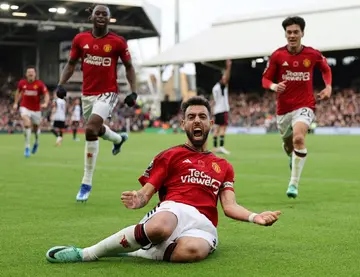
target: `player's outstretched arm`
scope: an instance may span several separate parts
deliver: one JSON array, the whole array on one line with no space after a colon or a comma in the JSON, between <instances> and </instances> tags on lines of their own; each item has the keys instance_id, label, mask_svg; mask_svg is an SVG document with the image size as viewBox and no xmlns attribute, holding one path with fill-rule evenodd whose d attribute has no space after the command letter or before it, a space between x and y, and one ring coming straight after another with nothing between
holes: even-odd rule
<instances>
[{"instance_id":1,"label":"player's outstretched arm","mask_svg":"<svg viewBox=\"0 0 360 277\"><path fill-rule=\"evenodd\" d=\"M127 191L122 193L121 199L124 205L129 209L139 209L147 205L147 204L152 197L155 193L156 191L155 187L151 184L150 183L146 183L140 190L136 191Z\"/></svg>"},{"instance_id":2,"label":"player's outstretched arm","mask_svg":"<svg viewBox=\"0 0 360 277\"><path fill-rule=\"evenodd\" d=\"M270 226L278 220L278 216L282 213L279 211L273 211L275 212L269 211L263 212L259 214L254 213L241 206L237 204L234 191L230 190L222 190L220 193L220 201L223 209L226 216L236 220L255 223L259 225Z\"/></svg>"}]
</instances>

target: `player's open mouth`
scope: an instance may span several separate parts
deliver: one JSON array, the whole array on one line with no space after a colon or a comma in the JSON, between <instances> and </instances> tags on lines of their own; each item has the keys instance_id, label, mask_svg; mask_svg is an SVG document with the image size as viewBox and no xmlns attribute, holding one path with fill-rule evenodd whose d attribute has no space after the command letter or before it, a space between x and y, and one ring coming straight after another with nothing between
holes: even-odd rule
<instances>
[{"instance_id":1,"label":"player's open mouth","mask_svg":"<svg viewBox=\"0 0 360 277\"><path fill-rule=\"evenodd\" d=\"M197 138L202 137L203 133L202 129L200 128L195 128L193 131L194 138L195 137L199 137Z\"/></svg>"},{"instance_id":2,"label":"player's open mouth","mask_svg":"<svg viewBox=\"0 0 360 277\"><path fill-rule=\"evenodd\" d=\"M105 25L106 24L105 20L99 19L96 20L96 21L98 25Z\"/></svg>"}]
</instances>

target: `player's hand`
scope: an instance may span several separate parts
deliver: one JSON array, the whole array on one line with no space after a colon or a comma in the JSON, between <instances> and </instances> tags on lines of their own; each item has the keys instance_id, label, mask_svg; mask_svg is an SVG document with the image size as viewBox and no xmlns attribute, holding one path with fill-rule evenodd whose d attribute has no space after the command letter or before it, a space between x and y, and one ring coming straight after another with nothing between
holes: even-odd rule
<instances>
[{"instance_id":1,"label":"player's hand","mask_svg":"<svg viewBox=\"0 0 360 277\"><path fill-rule=\"evenodd\" d=\"M137 97L137 93L133 92L131 94L127 95L125 99L124 98L124 103L128 105L129 107L133 107L136 103Z\"/></svg>"},{"instance_id":2,"label":"player's hand","mask_svg":"<svg viewBox=\"0 0 360 277\"><path fill-rule=\"evenodd\" d=\"M327 87L318 93L317 96L318 96L320 100L326 100L330 98L332 92L332 88L329 86L327 86Z\"/></svg>"},{"instance_id":3,"label":"player's hand","mask_svg":"<svg viewBox=\"0 0 360 277\"><path fill-rule=\"evenodd\" d=\"M269 226L273 225L278 219L281 213L280 211L273 211L275 212L270 211L266 211L255 216L254 219L254 223L259 224L257 225Z\"/></svg>"},{"instance_id":4,"label":"player's hand","mask_svg":"<svg viewBox=\"0 0 360 277\"><path fill-rule=\"evenodd\" d=\"M58 98L63 99L66 97L67 93L66 89L63 86L59 85L58 85L55 90L56 94Z\"/></svg>"},{"instance_id":5,"label":"player's hand","mask_svg":"<svg viewBox=\"0 0 360 277\"><path fill-rule=\"evenodd\" d=\"M275 91L281 93L285 91L286 87L286 81L283 81L281 82L276 85Z\"/></svg>"},{"instance_id":6,"label":"player's hand","mask_svg":"<svg viewBox=\"0 0 360 277\"><path fill-rule=\"evenodd\" d=\"M131 209L136 209L140 207L141 205L141 200L137 191L127 191L122 193L121 199L126 208Z\"/></svg>"},{"instance_id":7,"label":"player's hand","mask_svg":"<svg viewBox=\"0 0 360 277\"><path fill-rule=\"evenodd\" d=\"M48 107L48 103L44 103L40 105L41 110L42 109L46 109Z\"/></svg>"},{"instance_id":8,"label":"player's hand","mask_svg":"<svg viewBox=\"0 0 360 277\"><path fill-rule=\"evenodd\" d=\"M18 104L16 102L13 106L13 110L16 111L18 107Z\"/></svg>"},{"instance_id":9,"label":"player's hand","mask_svg":"<svg viewBox=\"0 0 360 277\"><path fill-rule=\"evenodd\" d=\"M232 61L231 60L227 60L226 62L226 66L229 67L232 65Z\"/></svg>"}]
</instances>

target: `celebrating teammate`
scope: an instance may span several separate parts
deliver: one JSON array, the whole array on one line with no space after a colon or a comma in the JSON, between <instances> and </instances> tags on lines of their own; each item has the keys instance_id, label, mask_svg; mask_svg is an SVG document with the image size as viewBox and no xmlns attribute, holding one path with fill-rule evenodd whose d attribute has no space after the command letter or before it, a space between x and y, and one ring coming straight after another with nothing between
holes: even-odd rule
<instances>
[{"instance_id":1,"label":"celebrating teammate","mask_svg":"<svg viewBox=\"0 0 360 277\"><path fill-rule=\"evenodd\" d=\"M187 141L184 145L176 146L162 152L155 157L139 180L142 186L141 190L124 192L121 198L125 206L130 209L138 209L144 207L155 193L159 193L160 203L143 218L138 224L127 227L94 245L83 249L74 247L58 246L51 248L46 254L48 261L56 263L67 262L80 262L93 261L103 257L115 256L131 252L130 255L157 260L164 260L174 262L191 262L205 259L216 247L218 243L217 226L218 220L217 202L219 198L226 216L237 220L251 222L265 226L269 226L276 222L280 214L279 210L274 212L269 211L258 214L251 212L237 204L233 186L234 182L234 173L232 165L225 160L207 151L207 138L213 123L211 119L210 105L208 101L201 97L193 97L181 105L183 114L182 127L187 136Z\"/></svg>"},{"instance_id":2,"label":"celebrating teammate","mask_svg":"<svg viewBox=\"0 0 360 277\"><path fill-rule=\"evenodd\" d=\"M116 155L120 152L122 144L129 138L126 133L118 134L111 130L104 122L111 114L118 101L117 68L117 62L120 57L126 69L126 75L130 85L132 93L125 98L125 103L129 106L135 105L137 95L135 91L136 87L136 77L134 68L131 61L131 57L125 39L115 34L108 31L108 26L110 19L110 11L108 7L104 5L97 5L93 8L90 8L91 15L90 19L93 23L93 30L80 33L73 39L70 58L63 71L57 89L57 94L60 99L66 97L66 91L63 86L70 78L73 75L76 63L78 59L82 59L83 81L82 92L83 90L82 103L83 115L86 121L85 132L86 139L85 148L85 158L84 173L80 189L76 197L77 201L87 201L92 188L92 179L99 148L98 136L110 141L114 144L111 154Z\"/></svg>"},{"instance_id":3,"label":"celebrating teammate","mask_svg":"<svg viewBox=\"0 0 360 277\"><path fill-rule=\"evenodd\" d=\"M274 90L277 94L277 124L283 139L283 147L285 151L290 158L291 176L287 192L288 197L296 198L298 194L298 186L302 170L304 166L307 154L307 150L305 144L305 137L311 124L315 117L314 113L316 101L313 92L313 71L316 66L321 70L326 87L318 95L320 100L327 99L331 96L332 88L332 74L325 57L319 51L301 44L301 40L304 35L305 23L303 18L297 16L284 19L282 24L288 44L278 49L272 54L267 67L263 74L262 83L264 88ZM272 83L276 79L277 83Z\"/></svg>"},{"instance_id":4,"label":"celebrating teammate","mask_svg":"<svg viewBox=\"0 0 360 277\"><path fill-rule=\"evenodd\" d=\"M63 137L63 132L65 128L66 114L66 101L57 97L55 97L53 101L52 115L53 125L52 132L56 137L56 146L61 146Z\"/></svg>"},{"instance_id":5,"label":"celebrating teammate","mask_svg":"<svg viewBox=\"0 0 360 277\"><path fill-rule=\"evenodd\" d=\"M214 102L214 110L215 124L213 132L213 140L214 152L217 152L225 154L230 154L229 150L226 150L224 146L225 142L225 136L226 130L228 123L228 114L230 110L228 95L228 85L230 77L231 66L231 62L229 59L226 63L226 69L223 75L219 81L215 85L212 90ZM220 137L219 148L218 147L218 137Z\"/></svg>"},{"instance_id":6,"label":"celebrating teammate","mask_svg":"<svg viewBox=\"0 0 360 277\"><path fill-rule=\"evenodd\" d=\"M20 108L20 112L23 122L25 138L25 148L24 157L30 157L30 148L31 130L31 126L35 136L35 141L32 148L32 154L36 154L39 144L39 140L41 116L41 108L47 108L49 103L50 99L46 85L40 80L36 79L36 70L34 66L29 66L26 70L26 78L19 81L17 88L14 101L13 109L17 111L18 103L21 97ZM41 96L44 96L44 101L41 105Z\"/></svg>"}]
</instances>

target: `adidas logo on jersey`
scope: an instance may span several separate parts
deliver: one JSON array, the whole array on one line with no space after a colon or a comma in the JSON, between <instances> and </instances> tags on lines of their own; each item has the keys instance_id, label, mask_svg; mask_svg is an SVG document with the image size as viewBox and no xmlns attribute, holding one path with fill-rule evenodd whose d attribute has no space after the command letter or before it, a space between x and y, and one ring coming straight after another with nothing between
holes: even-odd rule
<instances>
[{"instance_id":1,"label":"adidas logo on jersey","mask_svg":"<svg viewBox=\"0 0 360 277\"><path fill-rule=\"evenodd\" d=\"M89 45L87 44L82 48L85 49L89 49Z\"/></svg>"},{"instance_id":2,"label":"adidas logo on jersey","mask_svg":"<svg viewBox=\"0 0 360 277\"><path fill-rule=\"evenodd\" d=\"M289 66L289 65L286 60L282 65L283 66Z\"/></svg>"},{"instance_id":3,"label":"adidas logo on jersey","mask_svg":"<svg viewBox=\"0 0 360 277\"><path fill-rule=\"evenodd\" d=\"M187 159L182 162L184 163L193 163L188 159Z\"/></svg>"}]
</instances>

